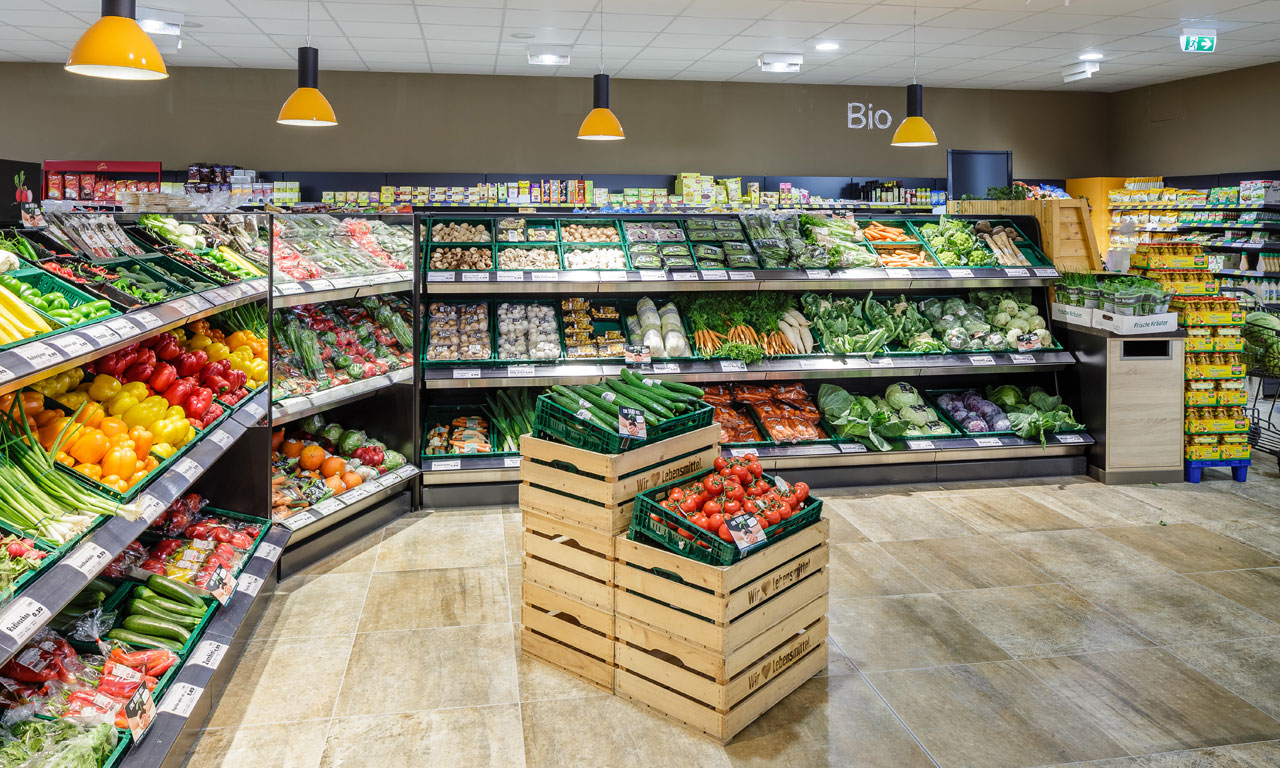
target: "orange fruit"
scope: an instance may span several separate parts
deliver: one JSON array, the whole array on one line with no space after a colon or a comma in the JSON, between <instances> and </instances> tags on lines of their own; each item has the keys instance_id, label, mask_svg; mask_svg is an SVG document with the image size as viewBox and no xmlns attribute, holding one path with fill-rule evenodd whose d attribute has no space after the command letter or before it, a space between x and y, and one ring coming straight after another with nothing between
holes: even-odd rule
<instances>
[{"instance_id":1,"label":"orange fruit","mask_svg":"<svg viewBox=\"0 0 1280 768\"><path fill-rule=\"evenodd\" d=\"M298 458L303 450L303 445L301 442L293 440L288 440L283 442L282 449L285 456L289 458Z\"/></svg>"},{"instance_id":2,"label":"orange fruit","mask_svg":"<svg viewBox=\"0 0 1280 768\"><path fill-rule=\"evenodd\" d=\"M335 493L340 493L346 490L346 487L343 483L340 477L334 476L325 477L324 483Z\"/></svg>"},{"instance_id":3,"label":"orange fruit","mask_svg":"<svg viewBox=\"0 0 1280 768\"><path fill-rule=\"evenodd\" d=\"M350 489L360 485L363 481L362 477L358 474L354 472L345 472L341 478L346 488Z\"/></svg>"},{"instance_id":4,"label":"orange fruit","mask_svg":"<svg viewBox=\"0 0 1280 768\"><path fill-rule=\"evenodd\" d=\"M345 470L346 464L342 458L334 456L325 459L321 465L320 470L323 477L341 476Z\"/></svg>"},{"instance_id":5,"label":"orange fruit","mask_svg":"<svg viewBox=\"0 0 1280 768\"><path fill-rule=\"evenodd\" d=\"M301 449L299 456L299 466L305 470L315 470L319 469L325 458L325 452L319 445L308 445Z\"/></svg>"}]
</instances>

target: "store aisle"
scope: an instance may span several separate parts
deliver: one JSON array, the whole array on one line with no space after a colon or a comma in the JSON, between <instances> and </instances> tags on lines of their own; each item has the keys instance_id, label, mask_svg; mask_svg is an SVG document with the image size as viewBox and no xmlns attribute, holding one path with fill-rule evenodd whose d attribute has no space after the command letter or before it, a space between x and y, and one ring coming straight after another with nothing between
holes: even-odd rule
<instances>
[{"instance_id":1,"label":"store aisle","mask_svg":"<svg viewBox=\"0 0 1280 768\"><path fill-rule=\"evenodd\" d=\"M1095 761L1093 768L1262 768L1280 763L1280 476L1254 468L1250 481L1112 488L1079 479L854 489L823 493L832 524L831 651L827 674L811 680L723 748L518 653L520 522L516 509L461 510L402 520L282 584L187 766L414 767L736 766L1027 767Z\"/></svg>"}]
</instances>

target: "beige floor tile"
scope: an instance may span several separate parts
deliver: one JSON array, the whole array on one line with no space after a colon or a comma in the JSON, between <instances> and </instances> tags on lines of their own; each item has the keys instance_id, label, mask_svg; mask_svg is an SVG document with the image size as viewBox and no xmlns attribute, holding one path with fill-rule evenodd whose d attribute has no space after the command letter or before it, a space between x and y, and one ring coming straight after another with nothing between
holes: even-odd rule
<instances>
[{"instance_id":1,"label":"beige floor tile","mask_svg":"<svg viewBox=\"0 0 1280 768\"><path fill-rule=\"evenodd\" d=\"M1098 651L1149 647L1151 643L1061 584L973 590L946 593L941 596L979 630L1015 658L1074 654Z\"/></svg>"},{"instance_id":2,"label":"beige floor tile","mask_svg":"<svg viewBox=\"0 0 1280 768\"><path fill-rule=\"evenodd\" d=\"M869 682L880 692L939 764L951 768L1005 768L1085 761L1128 755L1081 712L1049 690L1017 662L998 662L924 670L908 670L867 674Z\"/></svg>"},{"instance_id":3,"label":"beige floor tile","mask_svg":"<svg viewBox=\"0 0 1280 768\"><path fill-rule=\"evenodd\" d=\"M918 595L863 598L833 601L829 611L830 633L846 656L864 673L871 671L926 667L1008 659L1007 655L937 595Z\"/></svg>"},{"instance_id":4,"label":"beige floor tile","mask_svg":"<svg viewBox=\"0 0 1280 768\"><path fill-rule=\"evenodd\" d=\"M933 763L869 685L859 676L811 679L772 708L736 737L724 750L735 768L823 767L844 768L931 768Z\"/></svg>"},{"instance_id":5,"label":"beige floor tile","mask_svg":"<svg viewBox=\"0 0 1280 768\"><path fill-rule=\"evenodd\" d=\"M1135 757L1130 757L1126 758L1117 758L1094 761L1080 762L1065 764L1060 764L1053 766L1047 766L1044 768L1145 768L1146 764L1142 762L1141 758Z\"/></svg>"},{"instance_id":6,"label":"beige floor tile","mask_svg":"<svg viewBox=\"0 0 1280 768\"><path fill-rule=\"evenodd\" d=\"M517 661L520 702L604 696L611 694L578 678L568 674L537 659L520 654ZM519 637L517 633L516 641L518 655Z\"/></svg>"},{"instance_id":7,"label":"beige floor tile","mask_svg":"<svg viewBox=\"0 0 1280 768\"><path fill-rule=\"evenodd\" d=\"M421 519L430 519L437 523L452 522L462 523L497 522L503 522L509 514L519 512L518 507L492 506L473 507L432 510L423 515Z\"/></svg>"},{"instance_id":8,"label":"beige floor tile","mask_svg":"<svg viewBox=\"0 0 1280 768\"><path fill-rule=\"evenodd\" d=\"M1252 610L1273 622L1280 623L1280 568L1216 572L1212 573L1189 574L1188 578Z\"/></svg>"},{"instance_id":9,"label":"beige floor tile","mask_svg":"<svg viewBox=\"0 0 1280 768\"><path fill-rule=\"evenodd\" d=\"M510 609L510 617L512 622L519 622L522 599L521 593L522 573L522 567L519 563L506 567L507 592Z\"/></svg>"},{"instance_id":10,"label":"beige floor tile","mask_svg":"<svg viewBox=\"0 0 1280 768\"><path fill-rule=\"evenodd\" d=\"M1089 527L1158 523L1161 518L1161 510L1139 501L1120 492L1117 488L1093 482L1061 485L1019 487L1019 492L1033 500Z\"/></svg>"},{"instance_id":11,"label":"beige floor tile","mask_svg":"<svg viewBox=\"0 0 1280 768\"><path fill-rule=\"evenodd\" d=\"M482 625L357 634L338 702L338 712L348 715L378 714L512 703L517 701L516 666L511 624Z\"/></svg>"},{"instance_id":12,"label":"beige floor tile","mask_svg":"<svg viewBox=\"0 0 1280 768\"><path fill-rule=\"evenodd\" d=\"M277 590L271 597L263 616L253 635L254 639L351 634L355 632L370 579L369 572L357 573L331 573L319 575L298 575L279 583Z\"/></svg>"},{"instance_id":13,"label":"beige floor tile","mask_svg":"<svg viewBox=\"0 0 1280 768\"><path fill-rule=\"evenodd\" d=\"M506 565L500 516L492 522L461 522L454 520L436 521L432 517L417 521L399 530L387 530L380 546L374 571L412 570L434 568L455 568Z\"/></svg>"},{"instance_id":14,"label":"beige floor tile","mask_svg":"<svg viewBox=\"0 0 1280 768\"><path fill-rule=\"evenodd\" d=\"M359 632L429 628L433 627L510 622L505 568L495 567L378 572L372 576L359 625Z\"/></svg>"},{"instance_id":15,"label":"beige floor tile","mask_svg":"<svg viewBox=\"0 0 1280 768\"><path fill-rule=\"evenodd\" d=\"M1147 768L1273 768L1280 765L1280 741L1268 741L1190 751L1173 752L1156 755L1147 755L1142 758L1143 764Z\"/></svg>"},{"instance_id":16,"label":"beige floor tile","mask_svg":"<svg viewBox=\"0 0 1280 768\"><path fill-rule=\"evenodd\" d=\"M186 768L235 768L252 765L272 766L276 768L316 768L320 763L328 721L324 719L297 723L221 728L203 731L194 745L185 764Z\"/></svg>"},{"instance_id":17,"label":"beige floor tile","mask_svg":"<svg viewBox=\"0 0 1280 768\"><path fill-rule=\"evenodd\" d=\"M998 535L996 540L1051 576L1064 581L1170 575L1170 570L1148 558L1137 554L1131 549L1093 530L1085 529L1028 532Z\"/></svg>"},{"instance_id":18,"label":"beige floor tile","mask_svg":"<svg viewBox=\"0 0 1280 768\"><path fill-rule=\"evenodd\" d=\"M828 540L833 544L863 543L870 540L843 515L825 512L823 517L829 520L830 529Z\"/></svg>"},{"instance_id":19,"label":"beige floor tile","mask_svg":"<svg viewBox=\"0 0 1280 768\"><path fill-rule=\"evenodd\" d=\"M1246 483L1236 483L1227 475L1221 479L1203 480L1200 485L1206 489L1242 498L1261 505L1275 508L1280 507L1280 483L1257 473L1255 469L1251 469ZM1275 414L1280 418L1280 410Z\"/></svg>"},{"instance_id":20,"label":"beige floor tile","mask_svg":"<svg viewBox=\"0 0 1280 768\"><path fill-rule=\"evenodd\" d=\"M1072 584L1071 587L1087 599L1107 610L1124 622L1160 645L1220 641L1275 634L1280 627L1216 593L1181 576L1112 580Z\"/></svg>"},{"instance_id":21,"label":"beige floor tile","mask_svg":"<svg viewBox=\"0 0 1280 768\"><path fill-rule=\"evenodd\" d=\"M876 545L871 543L857 544L838 544L830 546L830 592L833 599L857 597L917 593L930 591L898 562Z\"/></svg>"},{"instance_id":22,"label":"beige floor tile","mask_svg":"<svg viewBox=\"0 0 1280 768\"><path fill-rule=\"evenodd\" d=\"M600 768L611 760L632 766L695 766L699 768L730 768L731 764L720 745L615 696L605 696L588 699L566 699L526 703L521 706L527 768Z\"/></svg>"},{"instance_id":23,"label":"beige floor tile","mask_svg":"<svg viewBox=\"0 0 1280 768\"><path fill-rule=\"evenodd\" d=\"M847 519L872 541L885 541L956 537L974 534L974 530L927 499L915 496L901 497L886 497L843 500L832 504L831 508Z\"/></svg>"},{"instance_id":24,"label":"beige floor tile","mask_svg":"<svg viewBox=\"0 0 1280 768\"><path fill-rule=\"evenodd\" d=\"M1280 737L1280 723L1161 649L1142 649L1022 661L1045 684L1087 713L1112 738L1134 754L1190 749Z\"/></svg>"},{"instance_id":25,"label":"beige floor tile","mask_svg":"<svg viewBox=\"0 0 1280 768\"><path fill-rule=\"evenodd\" d=\"M321 768L364 768L371 765L380 768L524 768L519 705L502 705L490 707L453 709L440 711L360 716L335 720L324 750Z\"/></svg>"},{"instance_id":26,"label":"beige floor tile","mask_svg":"<svg viewBox=\"0 0 1280 768\"><path fill-rule=\"evenodd\" d=\"M1168 523L1200 522L1272 517L1275 513L1275 508L1255 503L1243 498L1224 500L1224 494L1213 490L1204 490L1186 482L1161 485L1135 485L1113 486L1120 492L1160 510L1164 521Z\"/></svg>"},{"instance_id":27,"label":"beige floor tile","mask_svg":"<svg viewBox=\"0 0 1280 768\"><path fill-rule=\"evenodd\" d=\"M1277 566L1280 562L1263 553L1194 524L1172 524L1109 528L1099 528L1098 532L1135 550L1178 572L1216 571Z\"/></svg>"},{"instance_id":28,"label":"beige floor tile","mask_svg":"<svg viewBox=\"0 0 1280 768\"><path fill-rule=\"evenodd\" d=\"M923 494L927 498L979 532L992 534L1036 530L1054 530L1080 527L1080 523L1055 511L1049 507L1034 500L1019 490L1008 488L989 488L965 493L951 491Z\"/></svg>"},{"instance_id":29,"label":"beige floor tile","mask_svg":"<svg viewBox=\"0 0 1280 768\"><path fill-rule=\"evenodd\" d=\"M1221 685L1273 717L1280 718L1280 637L1252 639L1210 644L1171 646L1168 650Z\"/></svg>"},{"instance_id":30,"label":"beige floor tile","mask_svg":"<svg viewBox=\"0 0 1280 768\"><path fill-rule=\"evenodd\" d=\"M899 542L885 542L879 545L902 564L914 575L935 591L1024 585L1057 581L988 536L969 536L960 538L923 540Z\"/></svg>"},{"instance_id":31,"label":"beige floor tile","mask_svg":"<svg viewBox=\"0 0 1280 768\"><path fill-rule=\"evenodd\" d=\"M1274 557L1280 558L1280 519L1267 519L1218 522L1205 522L1203 527L1251 546Z\"/></svg>"},{"instance_id":32,"label":"beige floor tile","mask_svg":"<svg viewBox=\"0 0 1280 768\"><path fill-rule=\"evenodd\" d=\"M384 531L378 530L337 551L305 569L299 576L311 575L371 572L373 567ZM288 578L284 583L292 580Z\"/></svg>"},{"instance_id":33,"label":"beige floor tile","mask_svg":"<svg viewBox=\"0 0 1280 768\"><path fill-rule=\"evenodd\" d=\"M503 525L503 535L505 550L505 560L508 565L519 563L523 553L522 539L523 535L523 524L519 521L505 521Z\"/></svg>"},{"instance_id":34,"label":"beige floor tile","mask_svg":"<svg viewBox=\"0 0 1280 768\"><path fill-rule=\"evenodd\" d=\"M832 637L828 636L828 665L826 669L820 672L818 676L835 676L857 674L857 670Z\"/></svg>"},{"instance_id":35,"label":"beige floor tile","mask_svg":"<svg viewBox=\"0 0 1280 768\"><path fill-rule=\"evenodd\" d=\"M352 635L326 636L260 640L250 642L241 656L218 704L207 723L209 728L232 727L331 718L342 680L341 670L346 666L353 639ZM323 659L323 670L317 663Z\"/></svg>"}]
</instances>

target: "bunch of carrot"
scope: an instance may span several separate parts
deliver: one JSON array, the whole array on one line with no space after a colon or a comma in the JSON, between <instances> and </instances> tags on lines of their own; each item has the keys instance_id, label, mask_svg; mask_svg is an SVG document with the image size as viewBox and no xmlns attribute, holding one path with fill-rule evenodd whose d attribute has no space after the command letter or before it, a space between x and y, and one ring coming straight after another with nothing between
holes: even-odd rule
<instances>
[{"instance_id":1,"label":"bunch of carrot","mask_svg":"<svg viewBox=\"0 0 1280 768\"><path fill-rule=\"evenodd\" d=\"M915 251L904 249L895 249L877 253L882 264L886 267L928 267L934 265L925 251Z\"/></svg>"},{"instance_id":2,"label":"bunch of carrot","mask_svg":"<svg viewBox=\"0 0 1280 768\"><path fill-rule=\"evenodd\" d=\"M780 355L797 354L794 346L786 336L779 331L775 331L762 338L762 345L767 354L772 355Z\"/></svg>"},{"instance_id":3,"label":"bunch of carrot","mask_svg":"<svg viewBox=\"0 0 1280 768\"><path fill-rule=\"evenodd\" d=\"M726 335L710 330L699 330L694 332L695 345L699 353L705 356L711 354L721 346L727 339Z\"/></svg>"},{"instance_id":4,"label":"bunch of carrot","mask_svg":"<svg viewBox=\"0 0 1280 768\"><path fill-rule=\"evenodd\" d=\"M862 229L863 238L871 242L912 242L913 240L902 228L892 227L873 221Z\"/></svg>"}]
</instances>

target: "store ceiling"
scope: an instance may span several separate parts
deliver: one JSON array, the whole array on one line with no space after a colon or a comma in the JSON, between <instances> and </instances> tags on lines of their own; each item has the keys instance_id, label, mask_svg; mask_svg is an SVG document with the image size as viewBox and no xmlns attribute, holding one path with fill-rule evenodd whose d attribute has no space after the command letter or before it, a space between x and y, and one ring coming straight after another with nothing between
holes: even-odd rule
<instances>
[{"instance_id":1,"label":"store ceiling","mask_svg":"<svg viewBox=\"0 0 1280 768\"><path fill-rule=\"evenodd\" d=\"M919 79L925 85L946 87L1112 91L1280 60L1280 0L1041 0L918 0ZM911 82L913 0L604 0L605 70L620 78L897 85ZM320 49L322 69L584 77L599 71L599 0L312 0L312 42ZM164 57L169 65L292 69L296 47L304 43L306 2L295 0L140 0L139 5L186 13L182 50ZM99 0L0 0L0 60L62 62L76 37L98 16ZM1185 26L1218 29L1218 53L1182 54L1176 38ZM799 74L763 74L755 64L758 53L802 52L805 62ZM571 66L549 67L527 64L526 52L531 43L571 46ZM1103 53L1101 72L1086 80L1064 85L1060 71L1088 50ZM838 43L836 52L817 51L818 43Z\"/></svg>"}]
</instances>

